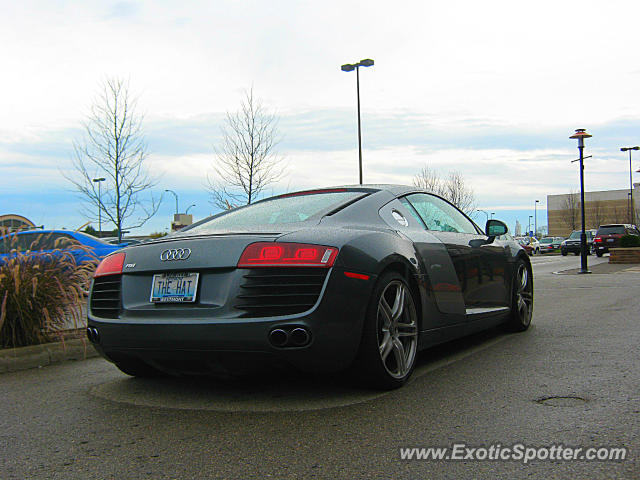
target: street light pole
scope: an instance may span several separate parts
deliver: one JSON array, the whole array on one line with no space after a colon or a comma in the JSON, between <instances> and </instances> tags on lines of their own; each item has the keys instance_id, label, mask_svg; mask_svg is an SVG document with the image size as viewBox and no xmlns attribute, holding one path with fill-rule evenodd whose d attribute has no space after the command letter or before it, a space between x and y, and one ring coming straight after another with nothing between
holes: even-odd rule
<instances>
[{"instance_id":1,"label":"street light pole","mask_svg":"<svg viewBox=\"0 0 640 480\"><path fill-rule=\"evenodd\" d=\"M477 211L484 213L486 215L486 219L488 222L489 218L489 214L486 211L481 209L477 209Z\"/></svg>"},{"instance_id":2,"label":"street light pole","mask_svg":"<svg viewBox=\"0 0 640 480\"><path fill-rule=\"evenodd\" d=\"M357 86L357 113L358 135L359 163L359 184L363 184L362 154L361 135L361 123L360 104L359 81L359 66L368 67L374 65L374 61L370 59L364 59L355 64L346 64L341 66L342 71L348 72L356 70Z\"/></svg>"},{"instance_id":3,"label":"street light pole","mask_svg":"<svg viewBox=\"0 0 640 480\"><path fill-rule=\"evenodd\" d=\"M178 196L174 191L167 189L166 188L165 192L169 192L173 194L175 196L176 206L176 216L179 212L178 203Z\"/></svg>"},{"instance_id":4,"label":"street light pole","mask_svg":"<svg viewBox=\"0 0 640 480\"><path fill-rule=\"evenodd\" d=\"M189 209L196 206L196 204L193 204L188 207L187 208L185 212L185 214L188 214Z\"/></svg>"},{"instance_id":5,"label":"street light pole","mask_svg":"<svg viewBox=\"0 0 640 480\"><path fill-rule=\"evenodd\" d=\"M537 237L538 230L537 229L537 205L540 201L539 200L535 200L534 205L534 236Z\"/></svg>"},{"instance_id":6,"label":"street light pole","mask_svg":"<svg viewBox=\"0 0 640 480\"><path fill-rule=\"evenodd\" d=\"M588 134L585 129L576 129L575 134L570 137L572 139L577 139L578 141L580 172L581 205L581 221L582 225L581 236L581 268L579 273L584 274L592 273L588 270L587 261L587 243L586 238L585 215L584 192L584 138L589 138L593 135Z\"/></svg>"},{"instance_id":7,"label":"street light pole","mask_svg":"<svg viewBox=\"0 0 640 480\"><path fill-rule=\"evenodd\" d=\"M629 167L630 189L630 202L629 215L630 219L629 224L635 224L634 207L633 192L632 169L632 159L631 150L640 150L640 146L635 146L633 147L623 147L619 150L624 151L629 151Z\"/></svg>"},{"instance_id":8,"label":"street light pole","mask_svg":"<svg viewBox=\"0 0 640 480\"><path fill-rule=\"evenodd\" d=\"M99 223L98 238L100 238L101 234L101 211L102 207L101 202L101 190L100 186L101 182L105 181L105 178L101 177L99 178L94 178L92 181L98 184L98 205L99 219Z\"/></svg>"},{"instance_id":9,"label":"street light pole","mask_svg":"<svg viewBox=\"0 0 640 480\"><path fill-rule=\"evenodd\" d=\"M492 220L495 214L495 212L491 212L491 218Z\"/></svg>"}]
</instances>

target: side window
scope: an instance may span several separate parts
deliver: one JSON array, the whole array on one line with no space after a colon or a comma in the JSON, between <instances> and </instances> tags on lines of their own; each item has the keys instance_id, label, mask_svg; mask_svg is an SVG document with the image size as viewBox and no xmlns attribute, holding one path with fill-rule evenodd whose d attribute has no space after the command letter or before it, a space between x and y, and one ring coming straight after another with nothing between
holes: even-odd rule
<instances>
[{"instance_id":1,"label":"side window","mask_svg":"<svg viewBox=\"0 0 640 480\"><path fill-rule=\"evenodd\" d=\"M424 223L428 230L436 231L475 234L479 233L473 223L452 205L436 196L420 193L405 196L400 200L410 209L413 207Z\"/></svg>"}]
</instances>

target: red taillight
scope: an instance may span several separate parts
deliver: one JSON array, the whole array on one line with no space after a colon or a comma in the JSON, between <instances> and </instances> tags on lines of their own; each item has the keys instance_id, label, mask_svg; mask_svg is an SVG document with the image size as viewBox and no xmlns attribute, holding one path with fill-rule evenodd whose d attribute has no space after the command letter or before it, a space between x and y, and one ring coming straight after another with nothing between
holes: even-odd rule
<instances>
[{"instance_id":1,"label":"red taillight","mask_svg":"<svg viewBox=\"0 0 640 480\"><path fill-rule=\"evenodd\" d=\"M259 242L248 245L243 252L237 265L238 268L286 266L322 267L327 268L332 266L338 253L338 248L318 245L277 242Z\"/></svg>"},{"instance_id":2,"label":"red taillight","mask_svg":"<svg viewBox=\"0 0 640 480\"><path fill-rule=\"evenodd\" d=\"M595 237L594 240L595 243L600 243L602 242L602 238L600 237Z\"/></svg>"},{"instance_id":3,"label":"red taillight","mask_svg":"<svg viewBox=\"0 0 640 480\"><path fill-rule=\"evenodd\" d=\"M94 278L107 275L120 274L122 273L126 253L120 252L108 256L101 261L96 270L94 274Z\"/></svg>"}]
</instances>

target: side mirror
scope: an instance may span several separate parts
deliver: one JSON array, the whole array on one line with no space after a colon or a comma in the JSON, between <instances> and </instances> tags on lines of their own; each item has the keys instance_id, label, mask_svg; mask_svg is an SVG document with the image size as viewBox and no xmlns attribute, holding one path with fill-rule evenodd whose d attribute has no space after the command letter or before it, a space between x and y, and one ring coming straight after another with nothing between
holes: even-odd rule
<instances>
[{"instance_id":1,"label":"side mirror","mask_svg":"<svg viewBox=\"0 0 640 480\"><path fill-rule=\"evenodd\" d=\"M491 238L500 236L505 234L508 232L508 228L506 224L499 220L489 219L486 223L485 229L486 235Z\"/></svg>"}]
</instances>

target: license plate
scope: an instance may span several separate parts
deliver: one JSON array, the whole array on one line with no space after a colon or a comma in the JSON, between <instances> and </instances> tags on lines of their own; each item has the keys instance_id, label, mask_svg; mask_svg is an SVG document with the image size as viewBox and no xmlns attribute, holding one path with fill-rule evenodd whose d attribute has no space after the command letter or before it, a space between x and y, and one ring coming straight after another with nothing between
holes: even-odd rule
<instances>
[{"instance_id":1,"label":"license plate","mask_svg":"<svg viewBox=\"0 0 640 480\"><path fill-rule=\"evenodd\" d=\"M195 302L199 273L187 272L173 272L169 273L155 274L153 278L150 300L153 303L184 303Z\"/></svg>"},{"instance_id":2,"label":"license plate","mask_svg":"<svg viewBox=\"0 0 640 480\"><path fill-rule=\"evenodd\" d=\"M607 242L613 243L615 240L616 239L611 238L606 240L608 241Z\"/></svg>"}]
</instances>

